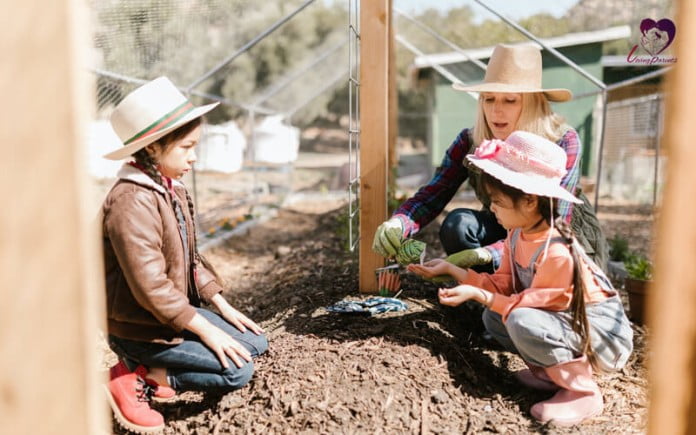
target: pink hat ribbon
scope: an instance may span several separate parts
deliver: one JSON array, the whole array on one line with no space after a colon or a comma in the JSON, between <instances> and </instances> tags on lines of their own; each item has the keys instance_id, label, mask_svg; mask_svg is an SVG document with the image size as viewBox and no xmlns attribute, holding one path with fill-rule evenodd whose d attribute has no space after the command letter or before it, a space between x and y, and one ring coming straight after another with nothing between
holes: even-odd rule
<instances>
[{"instance_id":1,"label":"pink hat ribbon","mask_svg":"<svg viewBox=\"0 0 696 435\"><path fill-rule=\"evenodd\" d=\"M565 168L561 169L553 166L545 162L530 156L517 148L512 146L504 141L497 139L483 141L475 150L474 155L476 158L493 160L497 163L511 170L519 172L529 172L530 170L540 175L548 177L562 177L566 173Z\"/></svg>"}]
</instances>

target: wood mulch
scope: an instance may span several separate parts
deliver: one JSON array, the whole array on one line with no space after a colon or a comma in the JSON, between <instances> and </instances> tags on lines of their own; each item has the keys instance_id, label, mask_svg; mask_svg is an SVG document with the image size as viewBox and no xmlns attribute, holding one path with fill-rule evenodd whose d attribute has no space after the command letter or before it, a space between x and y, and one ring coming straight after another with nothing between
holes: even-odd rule
<instances>
[{"instance_id":1,"label":"wood mulch","mask_svg":"<svg viewBox=\"0 0 696 435\"><path fill-rule=\"evenodd\" d=\"M234 237L205 253L228 284L226 298L265 327L270 340L270 352L256 361L256 372L250 384L242 390L222 395L186 392L172 402L154 404L167 420L166 434L268 433L594 433L644 433L646 426L646 328L635 325L635 351L628 365L619 372L598 377L605 399L604 414L579 426L568 428L540 425L528 414L531 405L550 396L518 385L511 373L523 367L523 361L484 336L480 306L472 303L453 309L437 304L436 286L409 275L402 276L402 298L409 306L408 311L369 316L328 313L325 307L345 298L361 298L357 291L358 261L355 253L346 252L344 208L326 211L315 203L290 209L280 209L276 217L251 228L246 235ZM614 206L600 210L599 216L609 236L626 231L634 248L650 246L652 210L645 207ZM427 242L430 256L442 255L437 240L438 224L431 224L417 237ZM124 433L115 423L114 433Z\"/></svg>"}]
</instances>

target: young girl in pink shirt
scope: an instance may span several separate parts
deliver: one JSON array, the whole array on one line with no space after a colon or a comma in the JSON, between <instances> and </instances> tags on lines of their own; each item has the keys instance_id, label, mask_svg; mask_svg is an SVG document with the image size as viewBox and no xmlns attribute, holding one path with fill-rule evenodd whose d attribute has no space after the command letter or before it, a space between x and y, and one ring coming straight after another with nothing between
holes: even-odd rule
<instances>
[{"instance_id":1,"label":"young girl in pink shirt","mask_svg":"<svg viewBox=\"0 0 696 435\"><path fill-rule=\"evenodd\" d=\"M427 278L449 274L460 284L453 288L440 288L438 294L439 300L443 305L456 306L471 299L485 305L483 319L486 329L507 349L520 355L529 368L514 374L521 383L532 388L555 391L553 398L534 404L530 412L536 420L567 426L577 424L602 412L604 399L593 377L593 369L607 371L622 369L632 351L632 330L616 291L599 267L585 254L565 222L556 219L555 200L560 199L578 203L578 199L559 185L565 171L566 155L557 145L539 136L527 132L515 131L505 140L484 141L468 159L476 167L482 171L482 180L491 199L491 209L499 223L508 230L500 268L493 275L460 268L441 259L432 260L422 265L410 265L409 270Z\"/></svg>"}]
</instances>

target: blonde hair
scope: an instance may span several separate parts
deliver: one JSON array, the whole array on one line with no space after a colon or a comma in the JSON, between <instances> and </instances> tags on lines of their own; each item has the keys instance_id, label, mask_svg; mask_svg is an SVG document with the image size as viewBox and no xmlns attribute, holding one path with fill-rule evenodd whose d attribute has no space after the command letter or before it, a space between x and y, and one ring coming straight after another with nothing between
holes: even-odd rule
<instances>
[{"instance_id":1,"label":"blonde hair","mask_svg":"<svg viewBox=\"0 0 696 435\"><path fill-rule=\"evenodd\" d=\"M558 142L570 127L565 121L563 117L553 112L545 95L541 92L535 93L521 93L522 97L522 108L520 116L515 129L536 134L554 142ZM483 141L493 139L494 137L486 121L485 114L483 108L483 93L479 93L477 108L477 114L473 134L474 143L477 145Z\"/></svg>"}]
</instances>

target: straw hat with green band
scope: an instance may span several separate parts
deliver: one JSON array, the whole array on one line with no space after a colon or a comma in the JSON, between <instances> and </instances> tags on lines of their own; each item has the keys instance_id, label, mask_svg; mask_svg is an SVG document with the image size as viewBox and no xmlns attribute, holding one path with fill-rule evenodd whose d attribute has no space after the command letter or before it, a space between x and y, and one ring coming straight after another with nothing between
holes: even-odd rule
<instances>
[{"instance_id":1,"label":"straw hat with green band","mask_svg":"<svg viewBox=\"0 0 696 435\"><path fill-rule=\"evenodd\" d=\"M567 89L562 88L544 89L542 85L542 56L538 47L527 43L515 45L498 44L494 49L487 66L484 82L471 85L453 84L454 89L462 91L477 92L524 93L544 93L549 101L560 102L569 101L572 97L572 93Z\"/></svg>"},{"instance_id":2,"label":"straw hat with green band","mask_svg":"<svg viewBox=\"0 0 696 435\"><path fill-rule=\"evenodd\" d=\"M218 103L197 107L192 104L176 87L167 77L160 77L138 88L125 97L114 110L110 119L113 128L125 146L105 155L106 159L117 160L124 159L169 133L215 108Z\"/></svg>"}]
</instances>

